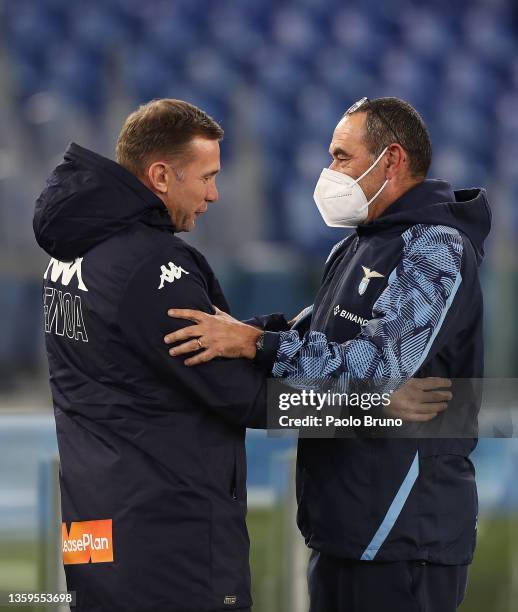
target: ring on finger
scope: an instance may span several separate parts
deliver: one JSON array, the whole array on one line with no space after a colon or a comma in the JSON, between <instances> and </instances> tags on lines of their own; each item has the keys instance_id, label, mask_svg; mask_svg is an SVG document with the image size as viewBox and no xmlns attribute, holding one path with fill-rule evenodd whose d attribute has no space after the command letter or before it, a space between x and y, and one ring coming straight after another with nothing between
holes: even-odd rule
<instances>
[{"instance_id":1,"label":"ring on finger","mask_svg":"<svg viewBox=\"0 0 518 612\"><path fill-rule=\"evenodd\" d=\"M202 343L200 338L197 338L196 341L199 347L199 349L203 349L204 347Z\"/></svg>"}]
</instances>

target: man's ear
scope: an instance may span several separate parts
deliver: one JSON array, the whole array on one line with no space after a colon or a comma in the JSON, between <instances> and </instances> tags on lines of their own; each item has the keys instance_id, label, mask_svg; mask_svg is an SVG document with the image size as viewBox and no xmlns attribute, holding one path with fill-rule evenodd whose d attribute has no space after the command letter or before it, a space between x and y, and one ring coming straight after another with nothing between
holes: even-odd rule
<instances>
[{"instance_id":1,"label":"man's ear","mask_svg":"<svg viewBox=\"0 0 518 612\"><path fill-rule=\"evenodd\" d=\"M167 193L170 176L167 171L167 167L165 163L161 162L155 162L150 165L147 171L147 178L152 189L160 193Z\"/></svg>"},{"instance_id":2,"label":"man's ear","mask_svg":"<svg viewBox=\"0 0 518 612\"><path fill-rule=\"evenodd\" d=\"M388 155L386 157L386 170L385 174L387 179L391 179L400 173L403 169L408 167L408 156L405 150L397 142L389 146L387 150Z\"/></svg>"}]
</instances>

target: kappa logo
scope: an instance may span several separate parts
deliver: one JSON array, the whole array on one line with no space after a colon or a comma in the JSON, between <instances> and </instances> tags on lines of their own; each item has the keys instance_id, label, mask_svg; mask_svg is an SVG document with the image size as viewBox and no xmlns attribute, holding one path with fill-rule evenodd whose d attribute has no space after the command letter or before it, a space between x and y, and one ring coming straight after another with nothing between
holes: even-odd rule
<instances>
[{"instance_id":1,"label":"kappa logo","mask_svg":"<svg viewBox=\"0 0 518 612\"><path fill-rule=\"evenodd\" d=\"M81 265L84 258L77 258L72 262L63 262L52 258L49 263L43 277L46 280L50 271L50 279L52 282L56 282L60 281L64 286L68 286L73 277L76 276L78 284L78 289L87 292L89 292L83 281L82 276Z\"/></svg>"},{"instance_id":2,"label":"kappa logo","mask_svg":"<svg viewBox=\"0 0 518 612\"><path fill-rule=\"evenodd\" d=\"M182 274L189 274L189 272L179 266L177 266L172 262L168 263L169 268L164 265L161 266L161 270L160 283L158 289L162 289L165 282L172 283L176 280L180 279Z\"/></svg>"},{"instance_id":3,"label":"kappa logo","mask_svg":"<svg viewBox=\"0 0 518 612\"><path fill-rule=\"evenodd\" d=\"M358 290L359 295L363 295L365 292L371 279L374 278L383 278L384 275L369 268L368 267L362 266L364 272L364 276L359 285Z\"/></svg>"},{"instance_id":4,"label":"kappa logo","mask_svg":"<svg viewBox=\"0 0 518 612\"><path fill-rule=\"evenodd\" d=\"M70 530L67 530L66 523L62 522L62 545L63 561L64 565L95 563L112 562L114 558L112 531L112 519L98 520L76 522L72 522L70 526Z\"/></svg>"}]
</instances>

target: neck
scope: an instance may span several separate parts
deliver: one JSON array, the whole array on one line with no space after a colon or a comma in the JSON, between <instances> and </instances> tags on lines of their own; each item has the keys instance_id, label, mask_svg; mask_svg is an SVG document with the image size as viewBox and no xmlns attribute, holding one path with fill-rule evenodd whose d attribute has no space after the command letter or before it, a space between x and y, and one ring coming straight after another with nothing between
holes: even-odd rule
<instances>
[{"instance_id":1,"label":"neck","mask_svg":"<svg viewBox=\"0 0 518 612\"><path fill-rule=\"evenodd\" d=\"M416 178L414 177L410 177L391 185L392 181L387 184L387 187L374 202L373 201L369 207L369 212L366 222L372 221L379 217L382 213L394 203L402 196L411 189L423 181L423 177ZM390 191L388 188L390 185Z\"/></svg>"}]
</instances>

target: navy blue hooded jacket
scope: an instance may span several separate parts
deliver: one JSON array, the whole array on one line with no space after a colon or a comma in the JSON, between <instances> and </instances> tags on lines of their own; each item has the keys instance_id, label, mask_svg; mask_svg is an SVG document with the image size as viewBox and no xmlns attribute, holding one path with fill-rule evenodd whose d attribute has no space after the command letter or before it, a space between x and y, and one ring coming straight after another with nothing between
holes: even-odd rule
<instances>
[{"instance_id":1,"label":"navy blue hooded jacket","mask_svg":"<svg viewBox=\"0 0 518 612\"><path fill-rule=\"evenodd\" d=\"M373 222L359 226L355 232L335 246L328 259L308 329L266 333L263 365L273 363L272 374L296 386L308 380L345 379L382 379L405 380L411 377L441 376L458 380L483 377L482 297L477 269L483 257L483 242L490 229L490 213L484 190L477 189L454 191L443 181L427 180L408 191ZM476 444L475 437L432 437L384 439L378 436L343 439L300 439L297 464L298 523L309 547L341 558L384 561L419 559L445 564L465 564L471 561L475 544L477 503L474 469L468 457ZM463 430L456 418L476 415L477 397L454 392L454 398L445 414L454 429L438 429L446 435ZM278 316L271 322L278 327ZM262 320L267 329L271 321Z\"/></svg>"},{"instance_id":2,"label":"navy blue hooded jacket","mask_svg":"<svg viewBox=\"0 0 518 612\"><path fill-rule=\"evenodd\" d=\"M246 527L246 463L244 443L245 426L264 426L265 399L264 376L247 360L216 360L196 368L185 368L182 358L170 358L163 336L184 324L167 317L167 308L193 308L212 313L212 303L228 313L228 305L213 273L203 256L176 236L164 204L133 175L112 161L72 144L37 202L33 226L38 242L52 258L43 278L43 303L46 341L60 455L64 558L68 588L77 591L78 612L118 611L209 612L250 607L249 542Z\"/></svg>"}]
</instances>

